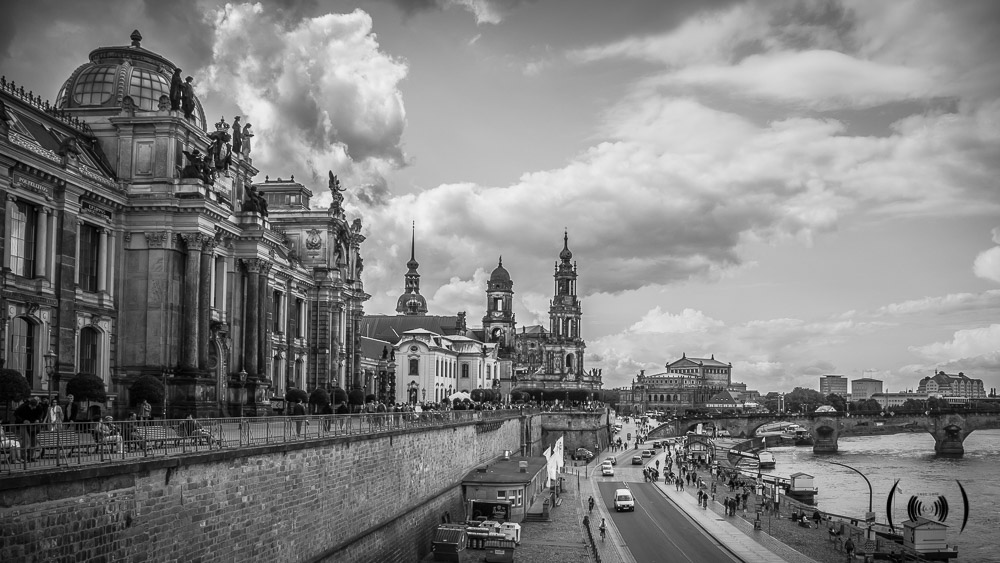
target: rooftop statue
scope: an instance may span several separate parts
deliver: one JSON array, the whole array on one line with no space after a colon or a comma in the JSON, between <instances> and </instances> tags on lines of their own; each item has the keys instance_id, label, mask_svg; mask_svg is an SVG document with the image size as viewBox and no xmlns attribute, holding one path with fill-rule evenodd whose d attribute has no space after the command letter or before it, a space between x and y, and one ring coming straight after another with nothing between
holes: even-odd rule
<instances>
[{"instance_id":1,"label":"rooftop statue","mask_svg":"<svg viewBox=\"0 0 1000 563\"><path fill-rule=\"evenodd\" d=\"M329 181L328 186L331 192L332 199L331 208L335 214L339 215L343 212L342 205L344 199L342 192L346 191L346 188L341 188L341 185L337 176L332 173L332 171L328 171L329 177Z\"/></svg>"},{"instance_id":2,"label":"rooftop statue","mask_svg":"<svg viewBox=\"0 0 1000 563\"><path fill-rule=\"evenodd\" d=\"M183 110L185 118L189 119L193 118L195 107L195 99L193 85L193 77L189 76L186 77L181 89L181 106Z\"/></svg>"},{"instance_id":3,"label":"rooftop statue","mask_svg":"<svg viewBox=\"0 0 1000 563\"><path fill-rule=\"evenodd\" d=\"M195 148L192 152L182 151L189 163L181 170L181 178L190 178L199 179L209 185L214 185L215 173L207 157L201 153L199 149Z\"/></svg>"},{"instance_id":4,"label":"rooftop statue","mask_svg":"<svg viewBox=\"0 0 1000 563\"><path fill-rule=\"evenodd\" d=\"M213 157L215 169L228 177L228 169L232 160L232 149L229 143L231 137L228 131L230 126L225 121L223 116L215 125L216 130L207 136L212 140L212 144L209 149Z\"/></svg>"},{"instance_id":5,"label":"rooftop statue","mask_svg":"<svg viewBox=\"0 0 1000 563\"><path fill-rule=\"evenodd\" d=\"M247 189L246 197L243 203L242 210L260 213L263 217L267 217L268 215L267 203L264 197L259 193L254 185L250 184Z\"/></svg>"},{"instance_id":6,"label":"rooftop statue","mask_svg":"<svg viewBox=\"0 0 1000 563\"><path fill-rule=\"evenodd\" d=\"M184 83L181 74L182 70L180 68L176 68L171 79L169 98L170 100L170 111L177 111L181 109L182 92Z\"/></svg>"},{"instance_id":7,"label":"rooftop statue","mask_svg":"<svg viewBox=\"0 0 1000 563\"><path fill-rule=\"evenodd\" d=\"M232 152L237 155L240 155L242 150L242 134L240 120L240 116L235 116L232 126L232 135L233 139L232 146Z\"/></svg>"},{"instance_id":8,"label":"rooftop statue","mask_svg":"<svg viewBox=\"0 0 1000 563\"><path fill-rule=\"evenodd\" d=\"M244 158L248 158L251 151L251 139L254 135L251 130L251 125L248 121L244 126L241 133L241 137L242 149L241 153Z\"/></svg>"}]
</instances>

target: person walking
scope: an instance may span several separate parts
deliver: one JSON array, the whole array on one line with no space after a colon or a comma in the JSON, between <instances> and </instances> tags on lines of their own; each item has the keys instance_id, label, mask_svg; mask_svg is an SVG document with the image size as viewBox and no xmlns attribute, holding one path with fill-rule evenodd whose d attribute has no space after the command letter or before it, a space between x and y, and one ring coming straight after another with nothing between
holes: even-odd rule
<instances>
[{"instance_id":1,"label":"person walking","mask_svg":"<svg viewBox=\"0 0 1000 563\"><path fill-rule=\"evenodd\" d=\"M44 416L43 423L47 424L46 430L58 430L62 425L64 418L64 414L57 398L50 403L47 408Z\"/></svg>"},{"instance_id":2,"label":"person walking","mask_svg":"<svg viewBox=\"0 0 1000 563\"><path fill-rule=\"evenodd\" d=\"M143 421L147 421L151 420L152 407L148 400L143 399L139 406L139 420Z\"/></svg>"},{"instance_id":3,"label":"person walking","mask_svg":"<svg viewBox=\"0 0 1000 563\"><path fill-rule=\"evenodd\" d=\"M307 414L301 397L298 397L294 406L293 405L291 414L296 418L296 431L298 436L302 436L303 417Z\"/></svg>"},{"instance_id":4,"label":"person walking","mask_svg":"<svg viewBox=\"0 0 1000 563\"><path fill-rule=\"evenodd\" d=\"M844 544L844 549L847 555L848 561L853 561L854 557L855 549L855 545L851 537L848 537Z\"/></svg>"}]
</instances>

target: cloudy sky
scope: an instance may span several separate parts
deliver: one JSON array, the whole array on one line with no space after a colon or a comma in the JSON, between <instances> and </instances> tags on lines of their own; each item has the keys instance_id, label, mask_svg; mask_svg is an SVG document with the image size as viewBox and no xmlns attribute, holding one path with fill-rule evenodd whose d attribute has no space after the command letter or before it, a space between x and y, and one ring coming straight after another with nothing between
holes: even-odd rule
<instances>
[{"instance_id":1,"label":"cloudy sky","mask_svg":"<svg viewBox=\"0 0 1000 563\"><path fill-rule=\"evenodd\" d=\"M239 114L255 125L254 161L262 175L304 180L324 206L327 169L339 174L347 187L350 215L364 219L366 311L391 314L402 287L414 221L422 290L434 315L466 311L476 325L485 310L485 282L500 256L513 277L518 324L546 324L553 270L566 228L579 271L588 367L602 368L606 387L626 386L641 369L653 374L684 353L732 362L734 379L763 392L817 386L819 374L880 377L891 391L915 388L919 379L941 369L983 379L988 390L1000 383L1000 3L985 1L728 2L640 0L396 0L240 3L235 2L7 1L0 25L0 72L48 98L96 46L126 44L133 28L143 32L143 47L159 52L193 76L210 121Z\"/></svg>"}]
</instances>

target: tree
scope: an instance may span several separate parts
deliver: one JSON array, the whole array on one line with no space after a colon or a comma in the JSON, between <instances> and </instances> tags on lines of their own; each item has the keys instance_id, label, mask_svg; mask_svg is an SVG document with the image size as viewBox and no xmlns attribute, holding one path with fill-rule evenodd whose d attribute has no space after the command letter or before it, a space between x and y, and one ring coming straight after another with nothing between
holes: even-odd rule
<instances>
[{"instance_id":1,"label":"tree","mask_svg":"<svg viewBox=\"0 0 1000 563\"><path fill-rule=\"evenodd\" d=\"M144 399L151 404L159 404L164 400L165 390L160 379L151 375L146 374L138 377L132 384L129 389L130 405L135 406L139 405Z\"/></svg>"},{"instance_id":2,"label":"tree","mask_svg":"<svg viewBox=\"0 0 1000 563\"><path fill-rule=\"evenodd\" d=\"M348 403L351 407L351 413L359 412L364 403L365 395L363 391L359 389L353 389L348 394Z\"/></svg>"},{"instance_id":3,"label":"tree","mask_svg":"<svg viewBox=\"0 0 1000 563\"><path fill-rule=\"evenodd\" d=\"M510 401L513 403L523 403L530 400L530 395L523 391L515 390L510 392Z\"/></svg>"},{"instance_id":4,"label":"tree","mask_svg":"<svg viewBox=\"0 0 1000 563\"><path fill-rule=\"evenodd\" d=\"M877 401L873 399L868 399L863 401L859 401L856 405L856 411L861 412L869 413L880 412L882 409L882 405Z\"/></svg>"},{"instance_id":5,"label":"tree","mask_svg":"<svg viewBox=\"0 0 1000 563\"><path fill-rule=\"evenodd\" d=\"M343 388L337 387L333 391L333 403L337 404L348 403L348 394Z\"/></svg>"},{"instance_id":6,"label":"tree","mask_svg":"<svg viewBox=\"0 0 1000 563\"><path fill-rule=\"evenodd\" d=\"M785 395L785 402L786 410L790 412L798 412L804 409L807 412L813 412L820 405L828 404L826 397L816 390L796 387L793 391Z\"/></svg>"},{"instance_id":7,"label":"tree","mask_svg":"<svg viewBox=\"0 0 1000 563\"><path fill-rule=\"evenodd\" d=\"M295 388L291 388L286 391L285 399L289 406L301 400L305 403L309 398L309 397L305 390Z\"/></svg>"},{"instance_id":8,"label":"tree","mask_svg":"<svg viewBox=\"0 0 1000 563\"><path fill-rule=\"evenodd\" d=\"M74 398L79 401L88 401L104 403L107 399L104 381L95 374L83 373L79 373L68 382L66 391L68 395L74 395Z\"/></svg>"},{"instance_id":9,"label":"tree","mask_svg":"<svg viewBox=\"0 0 1000 563\"><path fill-rule=\"evenodd\" d=\"M324 389L318 388L313 390L308 399L308 403L316 408L320 408L330 404L330 394Z\"/></svg>"},{"instance_id":10,"label":"tree","mask_svg":"<svg viewBox=\"0 0 1000 563\"><path fill-rule=\"evenodd\" d=\"M910 398L905 401L899 408L898 410L906 412L921 412L925 410L924 402L919 400Z\"/></svg>"},{"instance_id":11,"label":"tree","mask_svg":"<svg viewBox=\"0 0 1000 563\"><path fill-rule=\"evenodd\" d=\"M484 402L486 394L485 396L486 390L479 388L470 391L470 399L475 402Z\"/></svg>"},{"instance_id":12,"label":"tree","mask_svg":"<svg viewBox=\"0 0 1000 563\"><path fill-rule=\"evenodd\" d=\"M847 402L845 398L838 394L832 393L826 396L827 405L828 404L832 406L838 411L841 412L845 412L847 409Z\"/></svg>"},{"instance_id":13,"label":"tree","mask_svg":"<svg viewBox=\"0 0 1000 563\"><path fill-rule=\"evenodd\" d=\"M31 388L26 379L19 371L12 369L0 369L0 399L5 405L4 420L8 420L10 405L11 402L19 402L29 397L31 392Z\"/></svg>"}]
</instances>

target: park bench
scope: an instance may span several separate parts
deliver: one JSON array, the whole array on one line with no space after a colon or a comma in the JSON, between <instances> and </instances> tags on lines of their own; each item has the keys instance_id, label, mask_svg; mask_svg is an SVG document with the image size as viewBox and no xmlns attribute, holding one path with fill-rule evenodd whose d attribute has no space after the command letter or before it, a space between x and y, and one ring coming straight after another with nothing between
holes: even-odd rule
<instances>
[{"instance_id":1,"label":"park bench","mask_svg":"<svg viewBox=\"0 0 1000 563\"><path fill-rule=\"evenodd\" d=\"M73 455L74 452L85 451L93 448L94 452L98 451L99 446L104 445L98 443L90 433L80 433L69 430L54 430L39 432L36 437L36 444L40 451L38 457L44 457L47 451L56 451L57 456L62 454L65 450L67 456ZM113 444L106 444L112 447Z\"/></svg>"},{"instance_id":2,"label":"park bench","mask_svg":"<svg viewBox=\"0 0 1000 563\"><path fill-rule=\"evenodd\" d=\"M174 428L167 426L139 426L134 431L136 440L143 448L156 447L164 448L168 445L178 446L186 443L190 443L195 445L204 444L211 446L217 441L211 433L192 435L183 435Z\"/></svg>"}]
</instances>

